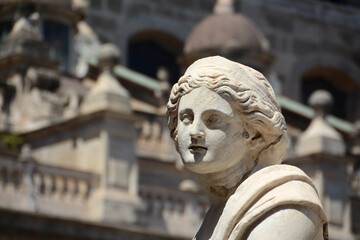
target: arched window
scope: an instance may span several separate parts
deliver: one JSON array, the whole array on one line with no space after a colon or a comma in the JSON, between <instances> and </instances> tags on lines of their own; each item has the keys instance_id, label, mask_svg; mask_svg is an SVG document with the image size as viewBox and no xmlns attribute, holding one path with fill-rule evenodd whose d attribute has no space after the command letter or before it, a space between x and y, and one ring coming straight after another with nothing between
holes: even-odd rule
<instances>
[{"instance_id":1,"label":"arched window","mask_svg":"<svg viewBox=\"0 0 360 240\"><path fill-rule=\"evenodd\" d=\"M159 31L145 31L134 35L130 39L128 45L128 67L151 77L156 78L157 71L159 67L165 67L169 73L169 81L171 85L175 83L180 76L180 70L176 60L178 56L182 53L183 43L175 37L169 34Z\"/></svg>"},{"instance_id":2,"label":"arched window","mask_svg":"<svg viewBox=\"0 0 360 240\"><path fill-rule=\"evenodd\" d=\"M332 114L341 118L350 120L352 121L356 119L357 111L358 111L356 107L358 100L358 94L360 90L360 86L352 79L343 72L331 67L318 67L310 70L306 72L302 75L302 90L301 88L302 95L301 99L303 103L307 104L308 99L312 92L318 89L324 89L328 91L332 94L334 100L334 104L331 112Z\"/></svg>"},{"instance_id":3,"label":"arched window","mask_svg":"<svg viewBox=\"0 0 360 240\"><path fill-rule=\"evenodd\" d=\"M6 22L1 22L0 25L0 47L3 41L9 33L11 30L13 25L12 21L4 21Z\"/></svg>"},{"instance_id":4,"label":"arched window","mask_svg":"<svg viewBox=\"0 0 360 240\"><path fill-rule=\"evenodd\" d=\"M60 65L60 69L64 71L68 69L69 53L69 27L64 24L52 21L46 20L43 23L43 30L44 40L49 43L51 47L55 52L56 56L59 61Z\"/></svg>"}]
</instances>

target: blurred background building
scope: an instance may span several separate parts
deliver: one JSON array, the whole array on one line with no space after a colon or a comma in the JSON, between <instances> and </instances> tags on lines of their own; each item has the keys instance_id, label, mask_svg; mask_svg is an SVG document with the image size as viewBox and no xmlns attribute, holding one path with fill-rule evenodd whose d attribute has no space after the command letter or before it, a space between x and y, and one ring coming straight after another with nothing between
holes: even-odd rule
<instances>
[{"instance_id":1,"label":"blurred background building","mask_svg":"<svg viewBox=\"0 0 360 240\"><path fill-rule=\"evenodd\" d=\"M165 107L170 89L188 65L198 58L214 55L221 55L259 70L266 76L278 95L278 100L288 124L289 138L287 163L299 166L313 179L328 217L330 239L360 239L360 4L354 0L99 0L0 0L0 239L190 239L200 226L208 205L206 197L191 174L184 169L170 139L165 116Z\"/></svg>"}]
</instances>

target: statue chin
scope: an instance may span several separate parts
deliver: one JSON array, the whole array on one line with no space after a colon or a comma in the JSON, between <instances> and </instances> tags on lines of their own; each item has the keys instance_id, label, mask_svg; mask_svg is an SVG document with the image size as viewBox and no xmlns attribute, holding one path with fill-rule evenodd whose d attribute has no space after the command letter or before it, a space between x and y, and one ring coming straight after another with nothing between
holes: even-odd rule
<instances>
[{"instance_id":1,"label":"statue chin","mask_svg":"<svg viewBox=\"0 0 360 240\"><path fill-rule=\"evenodd\" d=\"M210 174L218 171L208 166L212 164L208 162L183 162L185 167L190 171L196 174Z\"/></svg>"}]
</instances>

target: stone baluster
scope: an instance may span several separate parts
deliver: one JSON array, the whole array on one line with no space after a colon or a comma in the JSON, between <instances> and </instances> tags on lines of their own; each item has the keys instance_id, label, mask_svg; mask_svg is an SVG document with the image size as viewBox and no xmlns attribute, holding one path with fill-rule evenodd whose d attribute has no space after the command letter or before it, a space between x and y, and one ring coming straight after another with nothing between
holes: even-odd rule
<instances>
[{"instance_id":1,"label":"stone baluster","mask_svg":"<svg viewBox=\"0 0 360 240\"><path fill-rule=\"evenodd\" d=\"M2 167L1 174L1 184L3 189L5 188L9 180L8 171L8 169L4 167L3 169Z\"/></svg>"},{"instance_id":2,"label":"stone baluster","mask_svg":"<svg viewBox=\"0 0 360 240\"><path fill-rule=\"evenodd\" d=\"M78 192L79 198L84 199L86 199L87 193L87 189L89 184L90 186L89 182L81 179L79 180L78 181Z\"/></svg>"},{"instance_id":3,"label":"stone baluster","mask_svg":"<svg viewBox=\"0 0 360 240\"><path fill-rule=\"evenodd\" d=\"M46 197L50 197L52 192L51 193L52 183L52 176L48 174L44 174L44 183L45 189L44 193Z\"/></svg>"},{"instance_id":4,"label":"stone baluster","mask_svg":"<svg viewBox=\"0 0 360 240\"><path fill-rule=\"evenodd\" d=\"M53 197L56 195L57 188L56 185L56 176L50 176L51 181L50 185L51 183L50 188L50 192Z\"/></svg>"}]
</instances>

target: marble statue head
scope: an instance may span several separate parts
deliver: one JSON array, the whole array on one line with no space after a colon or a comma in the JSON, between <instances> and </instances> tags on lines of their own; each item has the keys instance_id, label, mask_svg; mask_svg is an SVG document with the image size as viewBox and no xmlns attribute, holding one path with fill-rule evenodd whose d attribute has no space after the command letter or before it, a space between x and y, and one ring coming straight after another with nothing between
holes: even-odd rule
<instances>
[{"instance_id":1,"label":"marble statue head","mask_svg":"<svg viewBox=\"0 0 360 240\"><path fill-rule=\"evenodd\" d=\"M243 176L256 167L263 167L281 163L286 155L286 143L287 133L285 120L280 111L273 89L263 75L254 69L218 56L201 59L193 63L175 85L173 86L167 107L168 126L172 137L186 167L195 173L202 174L217 172L234 167L234 171L242 171Z\"/></svg>"}]
</instances>

